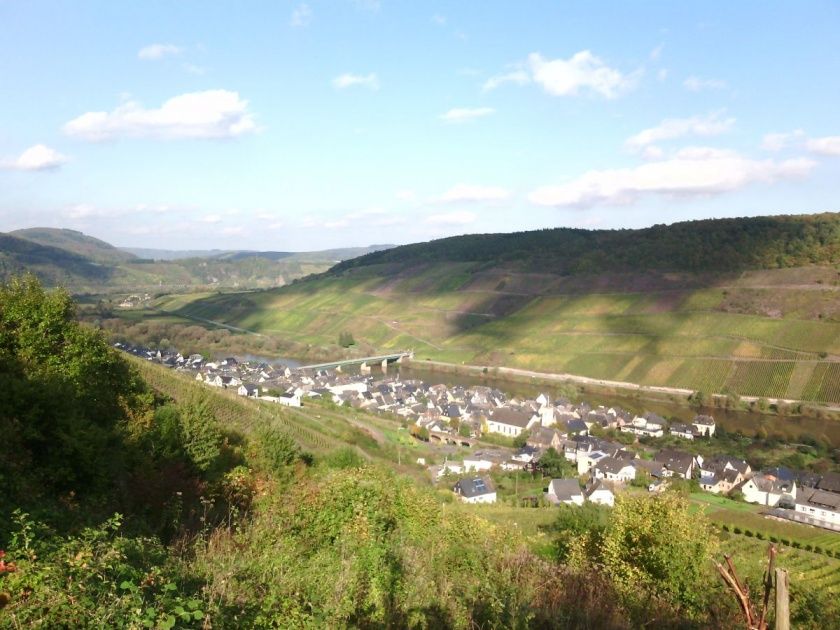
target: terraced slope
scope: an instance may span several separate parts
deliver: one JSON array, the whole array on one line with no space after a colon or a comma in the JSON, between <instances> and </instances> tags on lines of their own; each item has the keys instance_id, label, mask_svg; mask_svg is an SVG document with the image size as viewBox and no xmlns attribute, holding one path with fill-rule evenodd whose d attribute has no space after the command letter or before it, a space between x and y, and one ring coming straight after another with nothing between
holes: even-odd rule
<instances>
[{"instance_id":1,"label":"terraced slope","mask_svg":"<svg viewBox=\"0 0 840 630\"><path fill-rule=\"evenodd\" d=\"M730 390L739 394L830 402L840 402L840 274L832 267L781 269L717 275L647 273L588 276L526 273L474 263L440 263L398 268L387 265L372 265L270 291L209 296L186 303L181 298L177 312L222 322L269 335L316 344L334 343L341 331L350 331L361 346L384 350L414 348L418 357L491 366L505 366L715 392Z\"/></svg>"}]
</instances>

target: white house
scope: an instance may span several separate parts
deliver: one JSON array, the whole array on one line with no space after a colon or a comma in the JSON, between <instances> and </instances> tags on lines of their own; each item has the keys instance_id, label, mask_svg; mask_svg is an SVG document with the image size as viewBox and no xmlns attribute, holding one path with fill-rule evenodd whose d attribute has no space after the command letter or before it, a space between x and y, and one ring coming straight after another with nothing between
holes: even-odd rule
<instances>
[{"instance_id":1,"label":"white house","mask_svg":"<svg viewBox=\"0 0 840 630\"><path fill-rule=\"evenodd\" d=\"M714 418L708 415L697 415L692 422L692 425L700 436L706 436L711 437L715 432L716 424Z\"/></svg>"},{"instance_id":2,"label":"white house","mask_svg":"<svg viewBox=\"0 0 840 630\"><path fill-rule=\"evenodd\" d=\"M773 507L777 505L784 495L788 495L792 499L796 499L797 495L797 489L795 481L787 482L783 482L772 476L758 473L737 487L743 493L745 501L762 505Z\"/></svg>"},{"instance_id":3,"label":"white house","mask_svg":"<svg viewBox=\"0 0 840 630\"><path fill-rule=\"evenodd\" d=\"M649 413L641 417L635 417L632 422L619 428L622 432L631 433L642 436L657 437L662 437L664 433L665 420L655 414Z\"/></svg>"},{"instance_id":4,"label":"white house","mask_svg":"<svg viewBox=\"0 0 840 630\"><path fill-rule=\"evenodd\" d=\"M519 411L509 408L500 408L492 411L487 420L487 431L490 433L497 433L511 437L517 437L524 431L540 423L540 416L536 414L532 414Z\"/></svg>"},{"instance_id":5,"label":"white house","mask_svg":"<svg viewBox=\"0 0 840 630\"><path fill-rule=\"evenodd\" d=\"M614 507L615 495L610 483L603 480L596 480L587 487L585 494L587 500L596 504L606 505L610 507Z\"/></svg>"},{"instance_id":6,"label":"white house","mask_svg":"<svg viewBox=\"0 0 840 630\"><path fill-rule=\"evenodd\" d=\"M496 491L491 481L488 477L477 477L463 479L457 482L453 488L454 492L459 495L462 501L468 503L495 503L497 496Z\"/></svg>"},{"instance_id":7,"label":"white house","mask_svg":"<svg viewBox=\"0 0 840 630\"><path fill-rule=\"evenodd\" d=\"M287 392L277 397L276 402L282 405L292 407L302 407L301 397L299 393L295 392Z\"/></svg>"},{"instance_id":8,"label":"white house","mask_svg":"<svg viewBox=\"0 0 840 630\"><path fill-rule=\"evenodd\" d=\"M594 477L597 479L602 479L624 483L632 481L635 477L636 473L636 469L631 460L622 460L608 456L601 459L594 467Z\"/></svg>"},{"instance_id":9,"label":"white house","mask_svg":"<svg viewBox=\"0 0 840 630\"><path fill-rule=\"evenodd\" d=\"M251 397L259 397L259 387L251 384L243 384L239 386L237 391L238 395L242 396Z\"/></svg>"},{"instance_id":10,"label":"white house","mask_svg":"<svg viewBox=\"0 0 840 630\"><path fill-rule=\"evenodd\" d=\"M577 479L552 479L549 484L546 494L546 500L553 504L558 505L562 503L570 505L582 505L584 501L584 496Z\"/></svg>"}]
</instances>

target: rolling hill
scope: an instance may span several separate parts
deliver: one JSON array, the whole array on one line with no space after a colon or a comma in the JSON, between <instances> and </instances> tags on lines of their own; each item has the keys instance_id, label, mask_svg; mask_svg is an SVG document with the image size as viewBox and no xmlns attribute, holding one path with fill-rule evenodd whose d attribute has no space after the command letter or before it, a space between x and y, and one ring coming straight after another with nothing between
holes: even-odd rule
<instances>
[{"instance_id":1,"label":"rolling hill","mask_svg":"<svg viewBox=\"0 0 840 630\"><path fill-rule=\"evenodd\" d=\"M64 286L75 293L93 293L123 291L180 291L192 289L208 289L231 288L248 289L280 286L307 275L324 272L339 260L375 251L383 246L326 250L322 252L292 252L212 251L207 257L180 256L178 252L167 252L163 250L138 250L150 253L164 251L163 259L142 258L95 238L73 230L48 228L31 228L0 235L0 280L27 271L34 272L46 286Z\"/></svg>"},{"instance_id":2,"label":"rolling hill","mask_svg":"<svg viewBox=\"0 0 840 630\"><path fill-rule=\"evenodd\" d=\"M623 231L549 230L508 235L466 236L395 248L340 263L324 274L276 290L206 297L181 306L181 313L309 344L334 343L341 331L350 331L360 345L380 349L415 348L418 357L489 366L505 366L715 392L840 403L840 214L770 217L695 222Z\"/></svg>"},{"instance_id":3,"label":"rolling hill","mask_svg":"<svg viewBox=\"0 0 840 630\"><path fill-rule=\"evenodd\" d=\"M28 228L14 231L9 233L13 236L46 246L53 247L77 254L93 261L106 264L119 264L137 259L134 255L119 249L108 243L75 230L52 228Z\"/></svg>"}]
</instances>

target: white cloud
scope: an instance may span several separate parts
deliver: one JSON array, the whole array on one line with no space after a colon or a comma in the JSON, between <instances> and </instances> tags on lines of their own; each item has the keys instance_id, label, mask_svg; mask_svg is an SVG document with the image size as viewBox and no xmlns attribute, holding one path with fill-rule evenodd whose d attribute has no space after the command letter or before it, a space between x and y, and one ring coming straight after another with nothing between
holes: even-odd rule
<instances>
[{"instance_id":1,"label":"white cloud","mask_svg":"<svg viewBox=\"0 0 840 630\"><path fill-rule=\"evenodd\" d=\"M349 73L345 73L331 80L335 89L344 89L355 86L366 87L374 91L380 89L379 81L376 73L370 73L366 75L360 75Z\"/></svg>"},{"instance_id":2,"label":"white cloud","mask_svg":"<svg viewBox=\"0 0 840 630\"><path fill-rule=\"evenodd\" d=\"M538 205L553 206L590 207L598 205L623 205L630 204L645 196L691 197L706 196L732 191L757 182L772 183L780 180L798 178L807 175L815 164L812 160L801 158L779 161L750 159L731 151L699 147L683 149L671 158L644 164L632 168L590 171L565 184L540 188L529 194L529 200Z\"/></svg>"},{"instance_id":3,"label":"white cloud","mask_svg":"<svg viewBox=\"0 0 840 630\"><path fill-rule=\"evenodd\" d=\"M441 203L472 202L483 202L498 201L506 199L510 196L510 191L500 187L470 185L468 184L458 184L447 191L436 200Z\"/></svg>"},{"instance_id":4,"label":"white cloud","mask_svg":"<svg viewBox=\"0 0 840 630\"><path fill-rule=\"evenodd\" d=\"M180 54L184 50L180 47L173 44L168 44L156 43L144 47L139 50L137 55L140 60L160 60L167 56L172 56Z\"/></svg>"},{"instance_id":5,"label":"white cloud","mask_svg":"<svg viewBox=\"0 0 840 630\"><path fill-rule=\"evenodd\" d=\"M673 118L665 119L656 126L642 131L627 139L625 145L629 150L638 151L647 146L660 141L678 138L690 135L707 137L721 134L731 129L735 122L735 117L723 118L724 111L720 110L703 116L695 116L687 118Z\"/></svg>"},{"instance_id":6,"label":"white cloud","mask_svg":"<svg viewBox=\"0 0 840 630\"><path fill-rule=\"evenodd\" d=\"M805 133L802 129L798 129L791 132L777 133L769 133L764 136L761 146L762 150L775 152L801 143L806 137Z\"/></svg>"},{"instance_id":7,"label":"white cloud","mask_svg":"<svg viewBox=\"0 0 840 630\"><path fill-rule=\"evenodd\" d=\"M428 216L425 221L430 224L437 225L463 225L473 223L477 218L477 213L465 211L455 211L455 212L436 214Z\"/></svg>"},{"instance_id":8,"label":"white cloud","mask_svg":"<svg viewBox=\"0 0 840 630\"><path fill-rule=\"evenodd\" d=\"M774 152L792 148L804 149L812 153L824 156L835 156L840 155L840 136L828 136L813 138L809 138L801 128L790 132L776 133L769 133L764 136L761 146L763 150Z\"/></svg>"},{"instance_id":9,"label":"white cloud","mask_svg":"<svg viewBox=\"0 0 840 630\"><path fill-rule=\"evenodd\" d=\"M223 236L229 236L227 237L238 236L245 236L247 233L246 229L240 226L223 227L218 233Z\"/></svg>"},{"instance_id":10,"label":"white cloud","mask_svg":"<svg viewBox=\"0 0 840 630\"><path fill-rule=\"evenodd\" d=\"M219 214L210 214L204 216L199 220L205 223L215 224L222 221L222 216Z\"/></svg>"},{"instance_id":11,"label":"white cloud","mask_svg":"<svg viewBox=\"0 0 840 630\"><path fill-rule=\"evenodd\" d=\"M659 59L663 50L665 45L663 43L654 48L649 54L649 60L655 61Z\"/></svg>"},{"instance_id":12,"label":"white cloud","mask_svg":"<svg viewBox=\"0 0 840 630\"><path fill-rule=\"evenodd\" d=\"M417 196L416 191L409 189L405 189L396 191L395 196L398 200L408 202L412 202L416 200Z\"/></svg>"},{"instance_id":13,"label":"white cloud","mask_svg":"<svg viewBox=\"0 0 840 630\"><path fill-rule=\"evenodd\" d=\"M169 139L192 138L233 138L258 130L252 113L248 111L248 101L241 98L237 92L225 90L209 90L201 92L188 93L171 98L156 109L146 109L134 101L125 102L111 112L88 112L64 124L64 132L68 135L94 141L122 138L152 138Z\"/></svg>"},{"instance_id":14,"label":"white cloud","mask_svg":"<svg viewBox=\"0 0 840 630\"><path fill-rule=\"evenodd\" d=\"M434 14L431 19L434 24L441 26L445 26L447 23L447 18L444 16L440 14Z\"/></svg>"},{"instance_id":15,"label":"white cloud","mask_svg":"<svg viewBox=\"0 0 840 630\"><path fill-rule=\"evenodd\" d=\"M683 81L684 88L692 92L698 92L708 90L721 90L726 88L727 86L726 82L718 79L706 79L695 76L691 76Z\"/></svg>"},{"instance_id":16,"label":"white cloud","mask_svg":"<svg viewBox=\"0 0 840 630\"><path fill-rule=\"evenodd\" d=\"M588 50L584 50L577 53L567 60L563 59L547 60L537 53L532 53L528 58L528 63L534 82L540 84L547 93L557 96L575 96L585 89L607 98L614 98L633 85L635 79L624 75L619 71L606 65L603 61Z\"/></svg>"},{"instance_id":17,"label":"white cloud","mask_svg":"<svg viewBox=\"0 0 840 630\"><path fill-rule=\"evenodd\" d=\"M825 137L809 139L806 144L807 149L812 152L822 155L833 156L840 156L840 136L827 136Z\"/></svg>"},{"instance_id":18,"label":"white cloud","mask_svg":"<svg viewBox=\"0 0 840 630\"><path fill-rule=\"evenodd\" d=\"M482 89L485 91L491 91L506 83L511 83L519 85L523 85L531 82L531 78L528 72L525 70L519 69L503 74L491 77L485 81Z\"/></svg>"},{"instance_id":19,"label":"white cloud","mask_svg":"<svg viewBox=\"0 0 840 630\"><path fill-rule=\"evenodd\" d=\"M668 69L663 68L658 70L657 74L657 78L660 82L665 81L668 77L669 72Z\"/></svg>"},{"instance_id":20,"label":"white cloud","mask_svg":"<svg viewBox=\"0 0 840 630\"><path fill-rule=\"evenodd\" d=\"M291 26L297 28L301 28L310 24L313 14L311 9L307 3L300 3L292 12L290 22Z\"/></svg>"},{"instance_id":21,"label":"white cloud","mask_svg":"<svg viewBox=\"0 0 840 630\"><path fill-rule=\"evenodd\" d=\"M91 204L81 203L67 208L62 214L66 217L72 219L84 219L97 217L99 218L103 218L110 215L105 211L97 208Z\"/></svg>"},{"instance_id":22,"label":"white cloud","mask_svg":"<svg viewBox=\"0 0 840 630\"><path fill-rule=\"evenodd\" d=\"M491 115L496 112L493 108L485 107L479 108L453 108L438 117L442 120L451 123L460 123Z\"/></svg>"},{"instance_id":23,"label":"white cloud","mask_svg":"<svg viewBox=\"0 0 840 630\"><path fill-rule=\"evenodd\" d=\"M31 147L22 152L19 157L6 161L0 162L0 168L11 170L34 171L53 170L58 168L68 161L67 157L55 150L42 144L38 144Z\"/></svg>"}]
</instances>

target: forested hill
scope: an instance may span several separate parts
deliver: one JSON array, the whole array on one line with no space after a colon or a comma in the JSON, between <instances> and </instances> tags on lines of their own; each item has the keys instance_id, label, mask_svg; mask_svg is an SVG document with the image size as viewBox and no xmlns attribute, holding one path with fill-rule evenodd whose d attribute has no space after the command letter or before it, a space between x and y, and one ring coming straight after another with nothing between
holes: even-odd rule
<instances>
[{"instance_id":1,"label":"forested hill","mask_svg":"<svg viewBox=\"0 0 840 630\"><path fill-rule=\"evenodd\" d=\"M121 250L106 242L75 230L67 229L37 227L18 230L9 233L13 236L46 246L59 248L100 263L115 264L136 260L137 256Z\"/></svg>"},{"instance_id":2,"label":"forested hill","mask_svg":"<svg viewBox=\"0 0 840 630\"><path fill-rule=\"evenodd\" d=\"M590 230L562 228L513 233L467 235L402 246L341 262L331 269L331 273L383 263L406 265L440 262L485 262L564 274L651 270L670 271L725 271L795 267L816 264L826 265L840 262L840 213L823 213L812 215L793 215L690 221L633 230Z\"/></svg>"}]
</instances>

